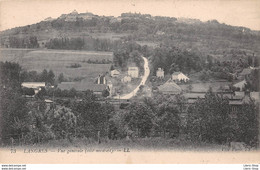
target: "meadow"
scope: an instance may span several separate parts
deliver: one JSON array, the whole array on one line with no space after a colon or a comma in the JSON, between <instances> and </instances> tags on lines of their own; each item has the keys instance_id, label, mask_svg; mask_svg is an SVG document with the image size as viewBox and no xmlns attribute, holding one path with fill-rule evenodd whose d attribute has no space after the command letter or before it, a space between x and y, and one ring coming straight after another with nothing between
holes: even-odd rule
<instances>
[{"instance_id":1,"label":"meadow","mask_svg":"<svg viewBox=\"0 0 260 170\"><path fill-rule=\"evenodd\" d=\"M108 72L111 64L90 64L85 61L89 60L96 61L108 60L113 61L113 53L109 52L82 51L62 50L37 50L15 49L1 49L1 61L10 61L17 62L21 65L24 70L31 71L33 70L41 73L43 69L52 70L57 77L62 72L66 78L73 78L77 77L88 78L94 78L101 74ZM74 68L69 67L73 64L80 64L82 67Z\"/></svg>"}]
</instances>

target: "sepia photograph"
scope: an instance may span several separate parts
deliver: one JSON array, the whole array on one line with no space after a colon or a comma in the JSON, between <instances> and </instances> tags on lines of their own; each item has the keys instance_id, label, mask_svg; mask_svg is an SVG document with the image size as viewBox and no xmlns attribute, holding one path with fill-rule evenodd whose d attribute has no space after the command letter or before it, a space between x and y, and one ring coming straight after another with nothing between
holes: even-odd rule
<instances>
[{"instance_id":1,"label":"sepia photograph","mask_svg":"<svg viewBox=\"0 0 260 170\"><path fill-rule=\"evenodd\" d=\"M259 140L259 109L260 97L259 93L260 45L260 0L183 0L121 0L75 0L54 1L44 0L0 0L0 163L82 163L231 163L260 163Z\"/></svg>"}]
</instances>

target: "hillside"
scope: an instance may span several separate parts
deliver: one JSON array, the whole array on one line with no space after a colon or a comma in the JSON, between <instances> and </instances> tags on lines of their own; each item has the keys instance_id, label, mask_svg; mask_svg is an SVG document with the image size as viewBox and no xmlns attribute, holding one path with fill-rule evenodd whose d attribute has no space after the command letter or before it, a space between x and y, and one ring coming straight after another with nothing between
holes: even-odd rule
<instances>
[{"instance_id":1,"label":"hillside","mask_svg":"<svg viewBox=\"0 0 260 170\"><path fill-rule=\"evenodd\" d=\"M75 48L68 44L71 50L79 50L113 51L116 42L121 39L126 40L132 40L144 45L150 46L154 48L161 44L168 45L173 45L179 48L194 52L202 56L210 55L219 60L226 59L230 60L238 57L250 56L254 53L258 57L260 53L260 32L251 30L244 27L236 27L220 23L215 20L204 22L198 20L192 19L152 16L148 14L124 13L119 17L105 16L100 16L89 13L78 13L75 11L69 14L62 14L58 19L47 18L42 22L22 27L18 27L0 32L1 47L6 47L8 46L18 48L36 48L65 49L67 47L56 47L54 41L60 41L62 44L64 39L69 39L74 44L78 44ZM35 44L35 38L37 38L38 44Z\"/></svg>"}]
</instances>

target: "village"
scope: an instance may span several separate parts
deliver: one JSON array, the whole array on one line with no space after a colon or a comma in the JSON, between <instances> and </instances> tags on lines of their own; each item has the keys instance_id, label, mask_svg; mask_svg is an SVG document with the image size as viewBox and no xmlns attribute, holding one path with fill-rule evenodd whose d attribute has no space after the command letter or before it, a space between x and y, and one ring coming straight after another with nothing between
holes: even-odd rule
<instances>
[{"instance_id":1,"label":"village","mask_svg":"<svg viewBox=\"0 0 260 170\"><path fill-rule=\"evenodd\" d=\"M212 91L225 98L228 98L229 103L232 107L232 110L238 110L242 104L252 101L259 104L259 92L255 91L244 91L246 83L246 79L251 73L251 71L259 68L255 68L251 67L245 69L240 73L238 73L238 79L236 83L231 84L228 82L213 88L212 83L190 83L190 78L181 72L174 72L172 75L165 77L163 68L158 68L154 77L157 79L153 82L153 86L149 87L143 79L143 75L140 75L138 67L128 67L127 72L121 72L115 68L108 73L102 73L92 82L83 79L82 81L76 82L62 82L57 85L57 87L51 86L51 88L59 88L61 90L68 90L74 89L78 92L92 91L96 95L103 101L108 101L116 105L123 103L129 103L131 99L136 101L138 93L132 93L137 86L139 91L141 91L140 85L147 87L145 88L151 90L143 95L143 97L151 97L157 94L170 95L175 95L182 94L187 100L186 104L193 104L198 98L203 99L207 91L211 88ZM43 88L50 88L45 82L23 82L21 87L32 89L34 90L34 95L24 95L28 98L32 98ZM45 101L49 104L55 104L55 96L52 98L46 98ZM126 98L122 97L128 94L127 93L132 94ZM105 91L107 94L103 95ZM71 97L75 98L76 96Z\"/></svg>"},{"instance_id":2,"label":"village","mask_svg":"<svg viewBox=\"0 0 260 170\"><path fill-rule=\"evenodd\" d=\"M256 135L259 129L258 113L260 100L259 95L259 55L254 48L246 46L244 50L241 44L236 47L222 47L222 40L213 44L210 31L206 36L202 36L200 24L209 27L218 25L224 26L214 21L203 23L196 20L187 20L165 17L156 17L144 14L130 13L124 13L117 17L95 15L89 12L79 13L75 10L68 14L63 14L56 19L48 18L40 23L23 29L17 28L8 32L4 32L1 38L1 56L0 60L1 82L1 103L7 107L1 108L4 115L2 143L16 145L62 145L66 146L83 145L113 146L118 144L127 146L161 148L203 148L221 150L231 150L230 143L235 142L240 143L238 150L257 149L260 138ZM190 41L197 41L188 33L193 24L197 26L196 34L204 44L196 43L192 46ZM216 31L214 35L233 43L237 43L236 37L228 37ZM247 39L245 28L232 28ZM18 31L22 35L26 35L38 31L42 33L35 36L16 36ZM177 26L185 30L181 33L172 31ZM153 30L149 32L150 25ZM246 40L240 43L247 43Z\"/></svg>"}]
</instances>

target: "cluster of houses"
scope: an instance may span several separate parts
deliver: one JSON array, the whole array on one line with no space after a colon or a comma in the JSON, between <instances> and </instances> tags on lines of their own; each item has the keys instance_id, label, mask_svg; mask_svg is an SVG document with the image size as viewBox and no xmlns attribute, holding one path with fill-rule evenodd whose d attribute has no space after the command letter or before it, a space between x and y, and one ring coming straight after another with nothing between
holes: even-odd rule
<instances>
[{"instance_id":1,"label":"cluster of houses","mask_svg":"<svg viewBox=\"0 0 260 170\"><path fill-rule=\"evenodd\" d=\"M246 84L246 78L250 73L251 75L251 68L247 69L244 69L239 75L242 79L243 80L239 82L232 85L238 89L235 92L231 91L229 87L223 88L222 90L216 91L215 92L222 97L227 98L229 101L229 105L231 105L231 111L238 111L242 104L252 102L259 103L260 99L259 94L259 92L245 92L243 91ZM174 72L171 76L171 78L163 84L159 86L158 87L158 92L165 95L174 95L183 93L185 98L186 98L187 102L187 104L192 104L196 102L198 98L202 98L201 99L205 98L205 96L207 89L204 90L206 91L198 92L188 92L184 93L183 92L182 88L178 85L178 82L187 82L190 80L187 76L180 72ZM159 68L156 72L156 77L159 78L164 78L164 73L163 69Z\"/></svg>"},{"instance_id":2,"label":"cluster of houses","mask_svg":"<svg viewBox=\"0 0 260 170\"><path fill-rule=\"evenodd\" d=\"M122 77L121 82L126 83L131 82L132 80L132 78L138 78L139 76L139 68L137 67L131 66L133 67L128 67L127 75L123 76L123 79ZM115 69L113 71L112 69L110 73L111 77L116 78L117 78L121 75L119 71Z\"/></svg>"},{"instance_id":3,"label":"cluster of houses","mask_svg":"<svg viewBox=\"0 0 260 170\"><path fill-rule=\"evenodd\" d=\"M62 90L69 90L73 88L77 91L85 92L89 90L92 91L93 91L93 93L99 96L101 96L104 91L107 90L111 96L112 94L113 86L111 81L107 79L107 76L105 75L100 75L93 81L92 81L88 79L83 79L82 81L78 82L60 82L62 83L58 84L58 88Z\"/></svg>"},{"instance_id":4,"label":"cluster of houses","mask_svg":"<svg viewBox=\"0 0 260 170\"><path fill-rule=\"evenodd\" d=\"M78 19L76 18L82 18L84 20L91 20L95 15L91 13L88 12L84 13L80 13L80 14L75 10L70 13L68 14L63 14L58 18L66 19L64 20L70 22L74 22Z\"/></svg>"}]
</instances>

